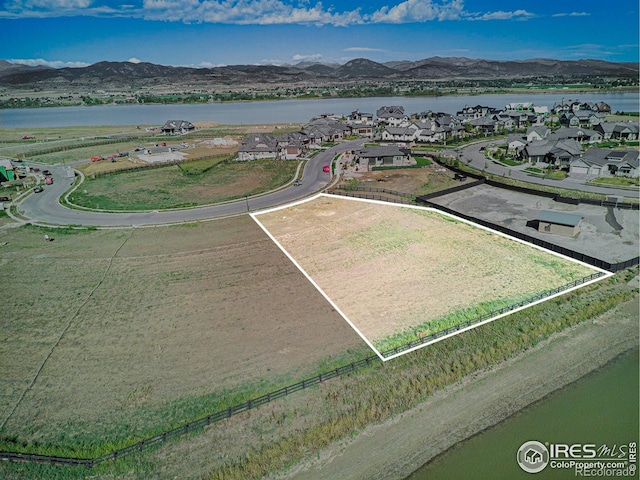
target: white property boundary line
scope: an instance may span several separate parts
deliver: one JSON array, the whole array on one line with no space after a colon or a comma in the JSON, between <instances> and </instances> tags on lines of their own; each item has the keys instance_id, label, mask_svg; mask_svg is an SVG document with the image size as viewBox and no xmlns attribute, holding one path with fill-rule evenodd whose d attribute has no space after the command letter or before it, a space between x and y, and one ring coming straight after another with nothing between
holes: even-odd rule
<instances>
[{"instance_id":1,"label":"white property boundary line","mask_svg":"<svg viewBox=\"0 0 640 480\"><path fill-rule=\"evenodd\" d=\"M610 277L614 275L613 273L559 253L508 235L434 208L392 203L354 197L338 197L324 193L320 193L316 195L299 201L265 210L250 213L251 217L308 280L378 356L384 362L399 356L419 349L493 321L562 295L569 292ZM351 321L333 301L259 220L256 216L290 208L317 199L321 197L330 198L336 200L372 203L389 207L406 208L432 212L455 220L485 231L522 244L541 251L578 264L603 274L599 277L520 307L508 311L491 318L460 329L390 356L385 357Z\"/></svg>"}]
</instances>

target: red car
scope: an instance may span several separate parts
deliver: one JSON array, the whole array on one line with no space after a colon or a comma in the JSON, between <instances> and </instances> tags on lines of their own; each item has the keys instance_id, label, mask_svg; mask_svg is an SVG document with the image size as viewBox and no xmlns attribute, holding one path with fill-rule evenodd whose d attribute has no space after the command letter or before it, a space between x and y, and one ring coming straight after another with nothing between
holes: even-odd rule
<instances>
[{"instance_id":1,"label":"red car","mask_svg":"<svg viewBox=\"0 0 640 480\"><path fill-rule=\"evenodd\" d=\"M328 165L324 165L323 168L323 172L326 173L330 173L330 166Z\"/></svg>"}]
</instances>

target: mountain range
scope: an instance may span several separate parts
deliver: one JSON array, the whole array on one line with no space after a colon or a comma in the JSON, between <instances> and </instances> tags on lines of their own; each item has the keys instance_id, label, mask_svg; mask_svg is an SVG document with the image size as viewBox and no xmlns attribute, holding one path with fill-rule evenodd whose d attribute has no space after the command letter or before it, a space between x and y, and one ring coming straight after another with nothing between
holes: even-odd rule
<instances>
[{"instance_id":1,"label":"mountain range","mask_svg":"<svg viewBox=\"0 0 640 480\"><path fill-rule=\"evenodd\" d=\"M574 61L545 59L502 61L456 57L432 57L418 61L399 61L380 63L363 58L354 59L344 64L332 64L312 62L303 62L293 65L235 65L207 68L179 67L142 62L99 62L89 66L74 68L52 68L44 66L28 66L0 60L0 85L7 87L61 86L78 85L91 86L106 83L113 85L131 86L153 85L162 83L181 84L221 84L236 85L290 83L322 83L335 81L390 80L487 79L541 77L593 77L638 78L640 65L636 62L611 62L591 59Z\"/></svg>"}]
</instances>

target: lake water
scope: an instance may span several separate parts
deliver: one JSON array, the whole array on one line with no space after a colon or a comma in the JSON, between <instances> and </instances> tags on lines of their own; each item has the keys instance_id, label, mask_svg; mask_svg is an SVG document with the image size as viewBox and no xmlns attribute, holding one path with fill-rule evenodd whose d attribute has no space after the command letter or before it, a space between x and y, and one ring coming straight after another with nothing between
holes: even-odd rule
<instances>
[{"instance_id":1,"label":"lake water","mask_svg":"<svg viewBox=\"0 0 640 480\"><path fill-rule=\"evenodd\" d=\"M563 99L578 99L583 102L605 102L610 105L613 111L631 111L636 112L640 110L638 93L623 93L581 94L568 91L560 94L525 94L423 97L391 97L345 98L310 100L294 100L172 105L123 105L72 107L61 107L0 110L0 128L26 128L76 126L80 125L99 126L159 125L170 119L183 119L192 122L213 121L223 124L303 123L319 115L327 113L346 115L358 109L362 112L375 114L377 109L386 105L402 105L407 113L417 113L429 110L441 112L454 113L466 106L479 104L502 109L507 103L531 101L537 105L551 107Z\"/></svg>"},{"instance_id":2,"label":"lake water","mask_svg":"<svg viewBox=\"0 0 640 480\"><path fill-rule=\"evenodd\" d=\"M532 474L522 471L516 461L517 451L524 442L532 440L557 444L592 443L598 445L605 444L609 446L638 441L639 407L639 354L637 350L624 355L608 365L526 409L502 423L472 438L432 461L410 476L407 480L474 479L534 479L538 480L575 478L574 470L552 469L548 466L540 473ZM638 478L637 472L632 478Z\"/></svg>"}]
</instances>

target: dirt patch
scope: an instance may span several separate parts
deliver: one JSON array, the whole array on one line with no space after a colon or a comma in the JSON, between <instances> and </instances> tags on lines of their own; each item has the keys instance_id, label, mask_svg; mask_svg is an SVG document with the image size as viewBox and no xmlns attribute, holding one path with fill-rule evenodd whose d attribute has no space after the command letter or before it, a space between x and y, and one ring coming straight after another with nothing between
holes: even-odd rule
<instances>
[{"instance_id":1,"label":"dirt patch","mask_svg":"<svg viewBox=\"0 0 640 480\"><path fill-rule=\"evenodd\" d=\"M216 405L239 390L249 397L276 389L309 375L336 356L347 362L347 350L360 348L362 341L248 216L185 226L127 231L57 232L55 242L44 242L41 230L34 227L0 231L0 240L9 242L0 252L3 263L0 280L16 289L3 308L0 344L0 401L2 418L6 418L67 323L69 327L36 381L7 423L3 433L28 441L54 441L65 444L65 439L81 439L88 444L140 434L189 419L207 405Z\"/></svg>"},{"instance_id":2,"label":"dirt patch","mask_svg":"<svg viewBox=\"0 0 640 480\"><path fill-rule=\"evenodd\" d=\"M441 318L455 314L453 321L458 323L504 305L508 305L591 274L594 270L529 246L424 209L392 206L325 196L296 206L258 215L258 219L367 338L380 348L390 348L386 341L390 337L404 333L413 339L423 333L442 330Z\"/></svg>"},{"instance_id":3,"label":"dirt patch","mask_svg":"<svg viewBox=\"0 0 640 480\"><path fill-rule=\"evenodd\" d=\"M359 186L371 188L381 188L416 196L423 195L473 181L475 179L469 178L461 182L454 179L454 173L436 164L421 168L381 170L367 172L359 171L350 171L344 174L342 185L349 185L350 181L357 180Z\"/></svg>"}]
</instances>

